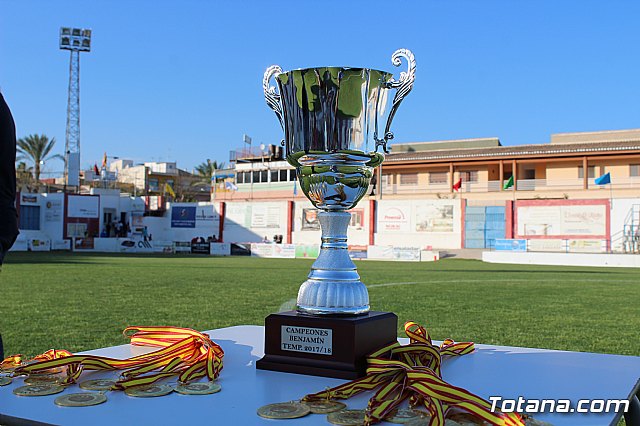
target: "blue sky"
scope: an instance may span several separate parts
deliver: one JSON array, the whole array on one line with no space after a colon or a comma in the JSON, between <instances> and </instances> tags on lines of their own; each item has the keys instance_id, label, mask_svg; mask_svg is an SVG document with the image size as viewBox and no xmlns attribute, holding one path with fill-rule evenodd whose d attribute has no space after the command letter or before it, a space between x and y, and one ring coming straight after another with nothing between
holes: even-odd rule
<instances>
[{"instance_id":1,"label":"blue sky","mask_svg":"<svg viewBox=\"0 0 640 426\"><path fill-rule=\"evenodd\" d=\"M405 99L394 121L395 142L421 141L498 136L505 145L548 142L550 133L640 128L640 33L637 26L640 2L628 1L356 1L295 1L287 2L227 1L68 1L0 0L0 87L16 118L18 137L40 132L57 139L57 153L64 148L69 55L58 49L59 26L93 28L92 52L81 56L81 142L83 167L101 161L103 152L136 161L178 161L178 166L189 170L208 158L228 163L229 150L242 146L242 133L252 136L255 145L276 143L283 137L276 118L264 101L260 82L266 66L279 63L284 69L331 65L362 66L400 72L391 65L389 57L396 48L407 47L415 53L418 66L414 91ZM47 165L48 172L63 170L62 162Z\"/></svg>"}]
</instances>

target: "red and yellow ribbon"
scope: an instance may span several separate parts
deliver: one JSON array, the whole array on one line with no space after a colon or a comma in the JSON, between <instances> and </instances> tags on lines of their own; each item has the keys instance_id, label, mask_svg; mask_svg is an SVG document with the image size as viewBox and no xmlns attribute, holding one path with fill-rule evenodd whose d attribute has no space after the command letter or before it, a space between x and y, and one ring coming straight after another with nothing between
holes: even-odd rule
<instances>
[{"instance_id":1,"label":"red and yellow ribbon","mask_svg":"<svg viewBox=\"0 0 640 426\"><path fill-rule=\"evenodd\" d=\"M396 342L384 347L368 356L366 376L321 392L305 396L302 400L335 399L346 399L364 391L376 391L369 401L366 411L365 424L369 425L383 420L406 399L412 407L424 406L431 416L430 426L444 426L446 416L453 410L470 414L496 426L524 426L521 417L516 413L491 412L491 404L482 398L466 390L444 381L441 374L442 356L458 356L470 353L474 350L474 344L470 342L455 342L450 339L445 340L439 347L433 344L426 329L414 322L406 322L404 327L410 343L404 346Z\"/></svg>"},{"instance_id":2,"label":"red and yellow ribbon","mask_svg":"<svg viewBox=\"0 0 640 426\"><path fill-rule=\"evenodd\" d=\"M123 332L132 345L158 347L162 348L153 352L125 359L119 359L90 355L75 355L63 350L51 350L34 358L36 362L26 365L22 364L22 357L18 355L7 358L1 364L2 368L17 366L14 375L42 372L61 367L67 367L67 376L62 383L67 384L75 383L84 370L123 370L120 378L116 383L116 388L121 389L153 383L161 379L177 375L180 382L186 383L205 376L210 380L217 378L223 366L222 361L224 353L221 347L211 340L209 336L191 329L174 327L127 327Z\"/></svg>"}]
</instances>

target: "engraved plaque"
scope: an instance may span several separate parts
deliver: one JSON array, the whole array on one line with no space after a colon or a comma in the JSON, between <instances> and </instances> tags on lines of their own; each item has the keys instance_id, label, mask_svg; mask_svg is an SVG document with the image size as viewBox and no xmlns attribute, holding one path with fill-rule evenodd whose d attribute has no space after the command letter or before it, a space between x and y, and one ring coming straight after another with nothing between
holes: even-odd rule
<instances>
[{"instance_id":1,"label":"engraved plaque","mask_svg":"<svg viewBox=\"0 0 640 426\"><path fill-rule=\"evenodd\" d=\"M287 351L303 352L308 353L326 355L332 355L332 329L315 328L287 325L281 325L281 349Z\"/></svg>"}]
</instances>

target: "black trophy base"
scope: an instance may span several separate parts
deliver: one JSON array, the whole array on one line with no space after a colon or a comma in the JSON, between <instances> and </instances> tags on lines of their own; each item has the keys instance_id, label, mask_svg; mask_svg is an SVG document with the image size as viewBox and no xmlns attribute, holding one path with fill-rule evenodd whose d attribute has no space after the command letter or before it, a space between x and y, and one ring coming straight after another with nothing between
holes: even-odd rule
<instances>
[{"instance_id":1,"label":"black trophy base","mask_svg":"<svg viewBox=\"0 0 640 426\"><path fill-rule=\"evenodd\" d=\"M397 316L389 312L370 312L366 314L354 316L311 316L292 311L270 314L265 320L265 356L256 362L257 369L353 380L365 375L367 365L366 356L384 346L397 341Z\"/></svg>"}]
</instances>

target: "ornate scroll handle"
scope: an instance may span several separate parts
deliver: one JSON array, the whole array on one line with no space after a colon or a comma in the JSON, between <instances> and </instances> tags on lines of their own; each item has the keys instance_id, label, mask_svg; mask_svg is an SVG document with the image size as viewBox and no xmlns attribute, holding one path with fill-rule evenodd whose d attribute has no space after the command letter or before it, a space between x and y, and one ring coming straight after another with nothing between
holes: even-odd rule
<instances>
[{"instance_id":1,"label":"ornate scroll handle","mask_svg":"<svg viewBox=\"0 0 640 426\"><path fill-rule=\"evenodd\" d=\"M272 65L266 69L263 79L263 89L267 105L275 112L284 131L283 111L280 94L276 92L276 88L269 85L271 78L278 74L282 73L281 67L277 65Z\"/></svg>"},{"instance_id":2,"label":"ornate scroll handle","mask_svg":"<svg viewBox=\"0 0 640 426\"><path fill-rule=\"evenodd\" d=\"M413 53L408 49L397 49L392 55L392 64L397 67L401 65L401 57L405 58L408 64L408 68L407 72L401 72L399 80L392 79L387 82L387 88L393 88L398 89L394 97L389 115L385 126L384 135L382 139L375 138L376 142L376 152L380 145L385 153L389 153L387 146L387 142L395 137L390 130L391 123L400 104L404 98L412 90L415 78L416 62Z\"/></svg>"}]
</instances>

